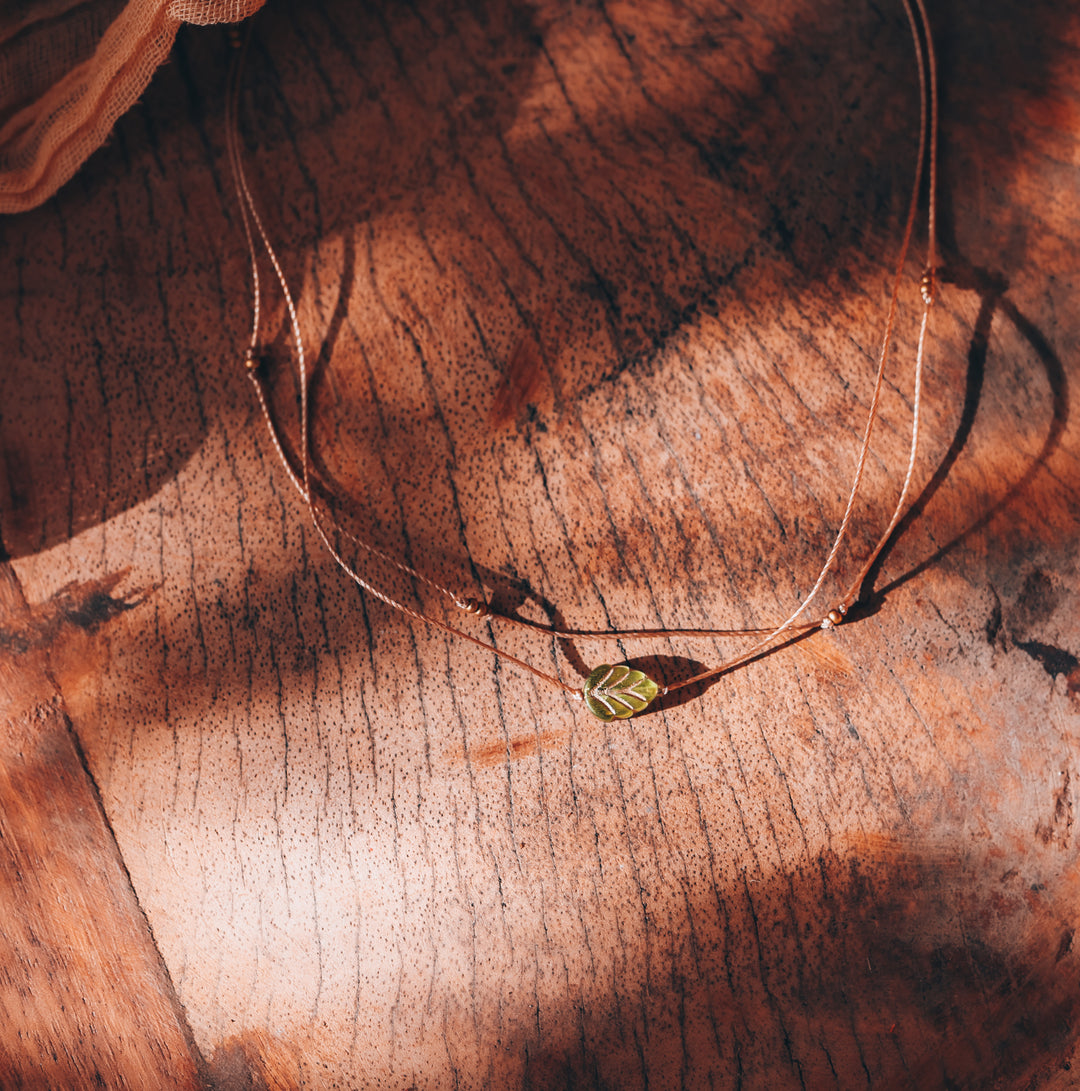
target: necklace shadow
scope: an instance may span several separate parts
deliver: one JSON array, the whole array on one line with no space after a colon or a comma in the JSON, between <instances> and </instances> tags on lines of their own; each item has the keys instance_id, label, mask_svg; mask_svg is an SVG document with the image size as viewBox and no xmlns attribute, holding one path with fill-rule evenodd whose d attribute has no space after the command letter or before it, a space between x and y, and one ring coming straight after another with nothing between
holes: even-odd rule
<instances>
[{"instance_id":1,"label":"necklace shadow","mask_svg":"<svg viewBox=\"0 0 1080 1091\"><path fill-rule=\"evenodd\" d=\"M1008 298L1008 282L1001 274L973 266L955 258L942 269L941 282L978 294L980 304L968 348L964 396L956 432L933 474L899 522L864 579L844 625L870 617L882 609L889 595L926 572L990 525L994 519L1025 494L1060 445L1070 415L1069 379L1061 360L1039 328ZM921 561L877 590L875 586L886 560L912 525L923 516L934 497L942 488L972 435L984 388L993 321L996 315L1004 316L1033 351L1046 377L1050 394L1050 423L1039 450L1020 477L974 520Z\"/></svg>"},{"instance_id":2,"label":"necklace shadow","mask_svg":"<svg viewBox=\"0 0 1080 1091\"><path fill-rule=\"evenodd\" d=\"M791 648L819 631L813 628L792 634L748 659L733 662L729 668L707 678L691 681L711 668L709 663L693 657L674 655L611 655L604 658L642 672L660 687L660 695L644 710L634 715L637 720L662 711L671 711L701 697L734 670L765 660L775 653ZM536 623L521 614L523 608L530 602L542 612L548 626L561 631L551 636L573 670L585 680L593 671L599 661L591 662L584 657L576 645L579 640L597 640L595 631L572 631L558 606L535 590L527 580L498 573L480 566L476 574L491 591L488 601L493 611L507 620L531 625ZM656 634L663 637L676 638L690 633L676 629L657 629ZM747 640L752 641L755 635L747 633ZM629 638L617 641L620 648L625 640Z\"/></svg>"}]
</instances>

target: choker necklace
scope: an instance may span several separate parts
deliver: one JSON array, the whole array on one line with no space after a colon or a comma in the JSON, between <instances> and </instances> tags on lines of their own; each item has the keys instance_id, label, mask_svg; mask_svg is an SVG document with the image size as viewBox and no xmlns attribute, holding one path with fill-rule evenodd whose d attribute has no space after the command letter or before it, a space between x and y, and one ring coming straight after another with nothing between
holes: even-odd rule
<instances>
[{"instance_id":1,"label":"choker necklace","mask_svg":"<svg viewBox=\"0 0 1080 1091\"><path fill-rule=\"evenodd\" d=\"M248 38L239 45L230 71L226 100L226 144L250 259L252 278L252 330L243 359L274 449L289 479L306 506L319 539L339 567L359 588L402 614L472 644L519 667L584 704L593 715L604 721L627 718L647 708L657 698L719 677L814 629L828 630L844 621L857 603L865 579L899 523L907 504L918 450L924 352L930 314L937 292L936 210L938 101L935 56L924 0L902 0L912 35L920 92L920 133L913 184L881 342L875 383L843 518L812 588L785 620L769 628L740 630L696 629L576 630L541 624L498 612L485 600L456 593L346 530L334 518L327 504L314 494L310 454L310 373L293 296L248 184L239 148L238 111L239 87ZM721 664L665 686L626 664L601 664L578 687L539 669L482 638L398 601L346 561L333 539L343 539L445 597L463 614L485 622L512 625L549 637L606 639L690 637L710 638L743 636L753 639L748 648ZM919 286L923 312L915 351L910 452L900 493L889 522L843 596L825 616L811 622L801 621L831 572L848 531L866 463L896 321L904 269L913 234L924 175L928 190L927 255ZM299 452L290 458L270 407L261 352L261 291L258 245L264 249L284 299L294 344L299 387Z\"/></svg>"}]
</instances>

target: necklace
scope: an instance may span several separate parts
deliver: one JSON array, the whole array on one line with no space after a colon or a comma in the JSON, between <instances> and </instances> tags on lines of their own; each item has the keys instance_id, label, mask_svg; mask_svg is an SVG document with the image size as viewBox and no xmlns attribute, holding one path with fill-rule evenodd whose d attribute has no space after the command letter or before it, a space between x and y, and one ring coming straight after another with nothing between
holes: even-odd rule
<instances>
[{"instance_id":1,"label":"necklace","mask_svg":"<svg viewBox=\"0 0 1080 1091\"><path fill-rule=\"evenodd\" d=\"M318 538L340 569L363 591L410 618L472 644L519 667L584 704L593 715L604 721L627 718L644 710L659 697L718 678L816 629L829 630L850 618L874 563L890 540L906 509L918 453L924 355L930 315L937 293L936 213L938 100L935 56L924 0L901 0L911 30L920 92L920 132L913 183L879 351L876 378L842 520L811 589L781 623L757 630L688 629L584 630L546 625L499 612L483 599L464 595L435 581L343 528L315 491L311 463L310 371L294 298L247 181L239 148L238 110L239 88L247 42L239 44L230 73L226 99L226 144L250 260L252 280L252 329L243 359L275 452L288 478L306 506ZM907 467L891 519L843 595L825 615L809 623L803 619L833 569L850 526L869 451L894 334L905 267L917 219L919 196L925 176L928 195L926 260L919 285L922 310L914 361L911 437ZM743 636L752 639L749 647L718 665L666 686L627 664L601 664L578 686L538 668L477 635L399 601L347 561L336 543L347 539L358 551L387 564L448 599L463 615L488 623L515 626L549 638L587 638L616 641L629 638L714 638ZM262 246L283 297L294 344L299 388L299 451L291 457L271 410L263 357L260 351L262 296L258 247Z\"/></svg>"}]
</instances>

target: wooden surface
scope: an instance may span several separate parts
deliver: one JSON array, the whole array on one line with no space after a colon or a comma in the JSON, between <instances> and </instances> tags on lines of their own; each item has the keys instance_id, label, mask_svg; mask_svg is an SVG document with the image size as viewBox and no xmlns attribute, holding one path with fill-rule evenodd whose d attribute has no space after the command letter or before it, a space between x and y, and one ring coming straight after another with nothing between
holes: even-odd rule
<instances>
[{"instance_id":1,"label":"wooden surface","mask_svg":"<svg viewBox=\"0 0 1080 1091\"><path fill-rule=\"evenodd\" d=\"M267 441L241 361L250 313L243 239L223 155L224 34L192 30L108 145L55 200L0 227L3 604L0 625L3 1086L133 1086L304 1087L1071 1087L1077 1082L1077 783L1080 776L1080 429L1076 426L1080 20L1070 2L994 3L969 14L955 2L934 7L943 86L942 228L949 279L934 315L916 508L878 570L867 615L830 635L818 634L631 722L607 727L531 677L359 595L324 554ZM909 37L899 5L818 4L396 5L325 3L273 6L256 20L241 112L246 157L315 359L315 460L353 529L461 591L577 626L760 626L785 615L811 583L839 519L859 440L914 155L916 97ZM841 585L888 517L906 450L918 259L911 260L898 349ZM631 657L671 682L730 653L719 641L553 642L497 630L500 646L570 680L605 660ZM293 439L291 352L274 298L270 381ZM444 608L403 579L377 573L412 603Z\"/></svg>"},{"instance_id":2,"label":"wooden surface","mask_svg":"<svg viewBox=\"0 0 1080 1091\"><path fill-rule=\"evenodd\" d=\"M41 611L27 608L11 565L0 568L0 725L0 1086L6 1088L121 1087L193 1089L201 1085L185 1020L154 945L67 720L63 696L49 670L51 645L68 640L77 643L109 616L107 611L80 592Z\"/></svg>"}]
</instances>

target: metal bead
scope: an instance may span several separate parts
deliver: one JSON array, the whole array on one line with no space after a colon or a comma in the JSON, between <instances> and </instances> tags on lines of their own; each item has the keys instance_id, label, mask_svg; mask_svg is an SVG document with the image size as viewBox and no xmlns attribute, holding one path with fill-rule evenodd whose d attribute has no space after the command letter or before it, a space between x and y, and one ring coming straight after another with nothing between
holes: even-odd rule
<instances>
[{"instance_id":1,"label":"metal bead","mask_svg":"<svg viewBox=\"0 0 1080 1091\"><path fill-rule=\"evenodd\" d=\"M928 267L923 273L920 279L920 290L923 300L926 305L931 305L934 301L936 290L936 270Z\"/></svg>"},{"instance_id":2,"label":"metal bead","mask_svg":"<svg viewBox=\"0 0 1080 1091\"><path fill-rule=\"evenodd\" d=\"M486 617L490 616L492 612L487 603L478 600L474 598L460 599L455 598L455 604L463 611L471 615L479 617Z\"/></svg>"}]
</instances>

